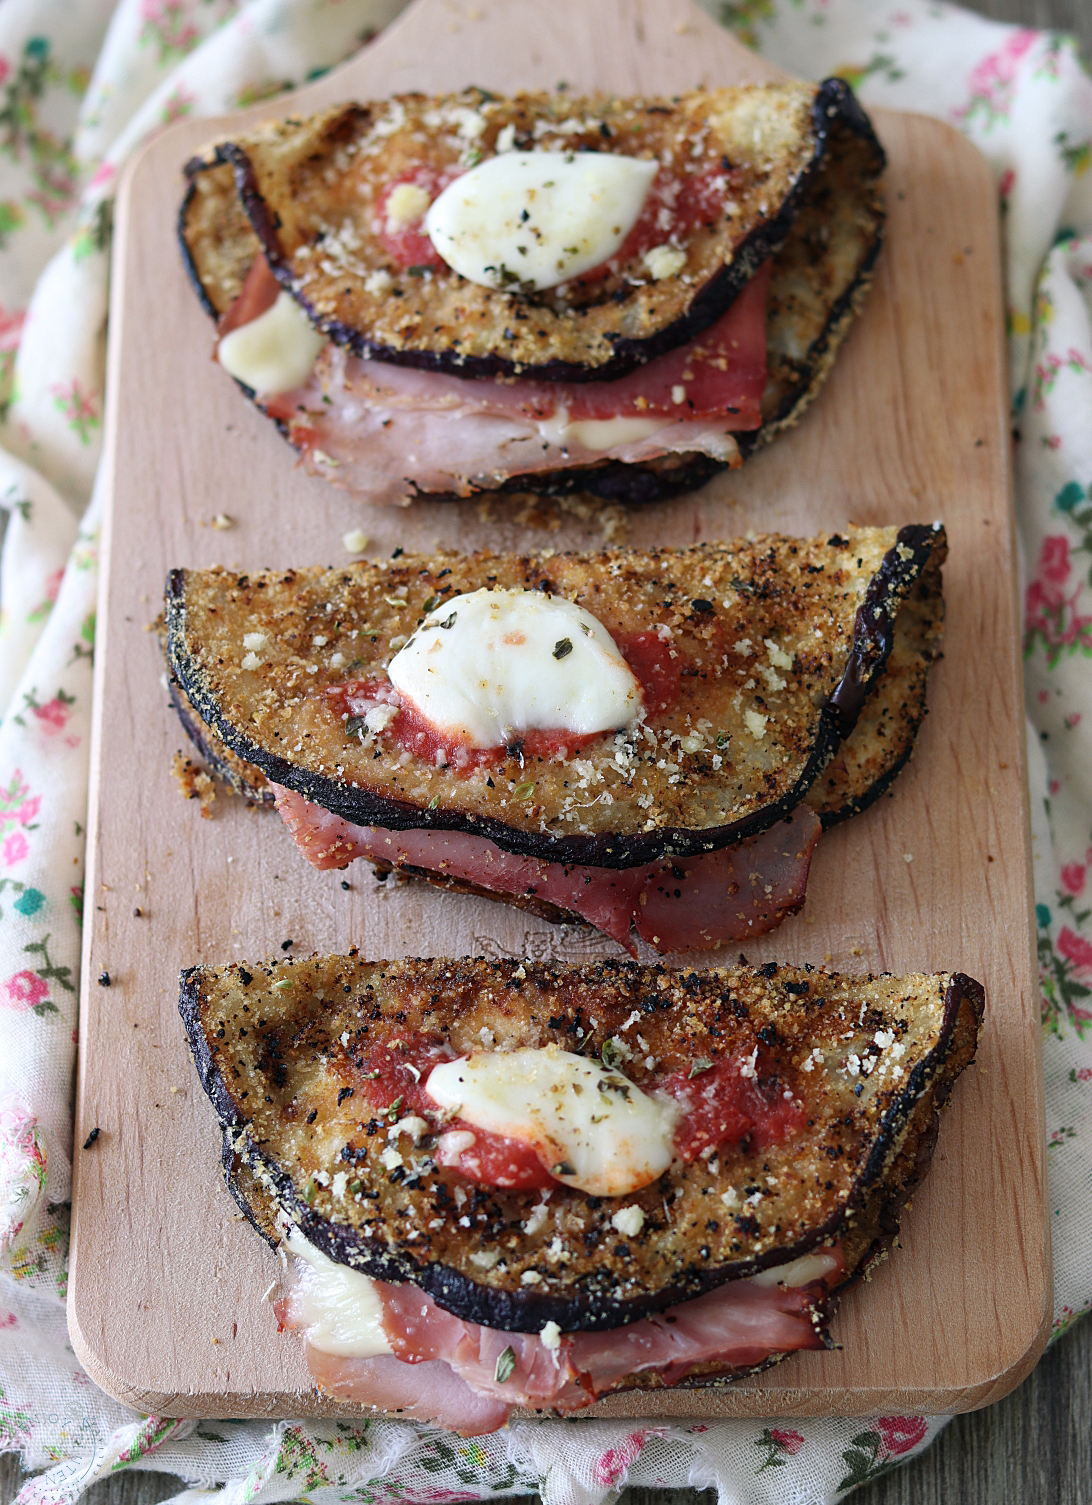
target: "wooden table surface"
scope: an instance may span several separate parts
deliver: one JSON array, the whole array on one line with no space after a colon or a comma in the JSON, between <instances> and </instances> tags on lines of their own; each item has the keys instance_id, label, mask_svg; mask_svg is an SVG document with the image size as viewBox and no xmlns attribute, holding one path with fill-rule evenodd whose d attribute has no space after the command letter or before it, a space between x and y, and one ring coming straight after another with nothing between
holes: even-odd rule
<instances>
[{"instance_id":1,"label":"wooden table surface","mask_svg":"<svg viewBox=\"0 0 1092 1505\"><path fill-rule=\"evenodd\" d=\"M984 1505L1055 1505L1092 1505L1092 1322L1084 1321L1048 1353L1026 1383L1007 1399L986 1410L955 1418L938 1442L920 1458L852 1496L856 1505ZM1080 37L1086 56L1092 57L1092 4L1087 0L972 0L973 8L998 19L1067 30ZM92 1505L154 1505L183 1486L171 1476L136 1471L95 1486L85 1498ZM715 1498L692 1491L627 1490L625 1505L702 1505ZM21 1477L13 1454L0 1458L0 1505L10 1505Z\"/></svg>"}]
</instances>

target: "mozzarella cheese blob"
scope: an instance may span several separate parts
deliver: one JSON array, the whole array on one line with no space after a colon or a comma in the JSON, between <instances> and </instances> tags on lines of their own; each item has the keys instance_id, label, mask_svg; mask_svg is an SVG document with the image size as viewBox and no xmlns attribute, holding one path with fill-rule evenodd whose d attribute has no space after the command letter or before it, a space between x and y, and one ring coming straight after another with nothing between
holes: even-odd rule
<instances>
[{"instance_id":1,"label":"mozzarella cheese blob","mask_svg":"<svg viewBox=\"0 0 1092 1505\"><path fill-rule=\"evenodd\" d=\"M332 1261L294 1229L285 1240L288 1249L298 1260L297 1283L292 1295L294 1319L306 1329L308 1339L315 1348L334 1355L349 1357L370 1357L393 1353L382 1324L383 1303L372 1281L365 1275L347 1265Z\"/></svg>"},{"instance_id":2,"label":"mozzarella cheese blob","mask_svg":"<svg viewBox=\"0 0 1092 1505\"><path fill-rule=\"evenodd\" d=\"M623 1076L594 1061L551 1045L541 1049L529 1048L481 1053L435 1066L427 1079L426 1092L436 1103L476 1128L533 1144L544 1164L559 1181L595 1196L623 1196L651 1183L669 1167L674 1157L674 1129L682 1111L669 1096L646 1093Z\"/></svg>"},{"instance_id":3,"label":"mozzarella cheese blob","mask_svg":"<svg viewBox=\"0 0 1092 1505\"><path fill-rule=\"evenodd\" d=\"M392 660L387 670L393 687L434 727L476 748L496 748L531 730L551 730L586 736L631 724L642 705L641 688L605 627L586 610L565 599L533 591L483 589L450 599L434 611Z\"/></svg>"},{"instance_id":4,"label":"mozzarella cheese blob","mask_svg":"<svg viewBox=\"0 0 1092 1505\"><path fill-rule=\"evenodd\" d=\"M549 289L600 265L618 252L640 215L657 170L657 162L606 152L510 152L486 160L449 184L428 209L424 225L434 247L447 264L471 282L493 288Z\"/></svg>"},{"instance_id":5,"label":"mozzarella cheese blob","mask_svg":"<svg viewBox=\"0 0 1092 1505\"><path fill-rule=\"evenodd\" d=\"M294 389L306 381L326 340L313 329L306 314L289 292L281 291L273 305L257 318L232 330L221 338L217 347L217 358L226 371L261 396L271 396Z\"/></svg>"}]
</instances>

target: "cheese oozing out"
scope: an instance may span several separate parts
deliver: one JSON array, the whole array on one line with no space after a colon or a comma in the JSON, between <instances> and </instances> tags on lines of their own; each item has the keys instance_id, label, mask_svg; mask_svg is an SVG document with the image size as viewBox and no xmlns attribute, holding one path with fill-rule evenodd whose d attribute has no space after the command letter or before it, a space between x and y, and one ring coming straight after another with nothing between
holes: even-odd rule
<instances>
[{"instance_id":1,"label":"cheese oozing out","mask_svg":"<svg viewBox=\"0 0 1092 1505\"><path fill-rule=\"evenodd\" d=\"M449 266L473 283L491 288L520 287L537 290L549 289L598 266L616 254L639 217L658 167L657 162L613 153L511 152L488 159L450 183L428 209L424 225L435 249Z\"/></svg>"},{"instance_id":2,"label":"cheese oozing out","mask_svg":"<svg viewBox=\"0 0 1092 1505\"><path fill-rule=\"evenodd\" d=\"M559 1181L595 1196L622 1196L652 1183L669 1167L674 1156L674 1132L681 1110L668 1096L647 1093L618 1073L593 1060L552 1046L478 1053L434 1067L426 1082L426 1092L440 1106L474 1127L533 1144L544 1164Z\"/></svg>"},{"instance_id":3,"label":"cheese oozing out","mask_svg":"<svg viewBox=\"0 0 1092 1505\"><path fill-rule=\"evenodd\" d=\"M327 339L313 329L306 314L289 292L281 291L272 305L257 318L235 328L221 338L217 347L217 358L226 371L261 396L270 396L295 389L307 380Z\"/></svg>"},{"instance_id":4,"label":"cheese oozing out","mask_svg":"<svg viewBox=\"0 0 1092 1505\"><path fill-rule=\"evenodd\" d=\"M534 730L563 731L582 737L632 724L643 703L640 686L605 627L587 611L566 599L533 591L483 589L450 599L432 613L387 666L392 686L433 726L478 748L496 748L510 743L514 736Z\"/></svg>"},{"instance_id":5,"label":"cheese oozing out","mask_svg":"<svg viewBox=\"0 0 1092 1505\"><path fill-rule=\"evenodd\" d=\"M309 1341L324 1352L345 1357L372 1357L393 1353L382 1323L383 1303L371 1279L353 1268L330 1259L294 1229L285 1240L287 1248L299 1261L297 1286L293 1296L293 1307L299 1325L307 1328Z\"/></svg>"}]
</instances>

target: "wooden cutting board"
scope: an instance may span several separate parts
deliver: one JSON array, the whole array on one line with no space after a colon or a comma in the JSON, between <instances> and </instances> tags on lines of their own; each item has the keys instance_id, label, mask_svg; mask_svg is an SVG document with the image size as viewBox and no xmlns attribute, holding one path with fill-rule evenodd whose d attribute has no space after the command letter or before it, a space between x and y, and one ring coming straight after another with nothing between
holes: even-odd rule
<instances>
[{"instance_id":1,"label":"wooden cutting board","mask_svg":"<svg viewBox=\"0 0 1092 1505\"><path fill-rule=\"evenodd\" d=\"M617 949L583 927L556 928L502 905L374 879L366 865L320 875L301 862L276 816L221 797L210 821L179 797L168 764L185 739L168 707L154 621L167 568L221 563L244 568L341 561L343 533L362 527L379 558L403 548L594 546L603 540L601 515L514 517L503 501L372 511L294 468L292 451L209 360L211 330L184 277L173 235L184 160L227 123L187 122L158 137L132 166L118 200L106 455L110 479L97 658L69 1319L74 1350L102 1388L144 1410L186 1416L345 1413L311 1392L297 1336L278 1333L265 1293L279 1264L238 1215L221 1184L214 1116L197 1083L176 1009L176 973L187 964L361 947L370 956L477 954L585 958ZM1051 1308L1037 980L1034 964L1023 718L996 198L984 161L951 127L923 117L876 112L888 156L889 233L875 288L822 396L795 432L694 495L632 514L626 536L636 544L682 543L764 529L803 533L943 517L950 539L946 649L930 681L931 714L893 796L822 839L804 912L748 950L750 958L833 964L844 971L960 968L985 981L989 1006L977 1065L955 1088L928 1180L905 1219L901 1251L844 1301L833 1327L839 1350L805 1354L728 1389L613 1398L599 1413L691 1417L967 1410L1002 1396L1028 1372L1045 1343ZM657 92L773 77L773 72L685 0L420 0L353 62L272 108L277 114L408 89L555 87ZM231 532L210 525L221 512L235 519Z\"/></svg>"}]
</instances>

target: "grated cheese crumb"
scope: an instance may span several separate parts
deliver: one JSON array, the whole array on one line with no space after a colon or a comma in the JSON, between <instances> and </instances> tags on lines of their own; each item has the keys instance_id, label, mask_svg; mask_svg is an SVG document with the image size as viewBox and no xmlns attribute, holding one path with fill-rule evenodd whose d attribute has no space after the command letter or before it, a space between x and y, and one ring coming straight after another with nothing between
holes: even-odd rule
<instances>
[{"instance_id":1,"label":"grated cheese crumb","mask_svg":"<svg viewBox=\"0 0 1092 1505\"><path fill-rule=\"evenodd\" d=\"M633 1204L615 1211L611 1219L611 1225L618 1232L628 1237L637 1237L644 1226L645 1214L639 1206Z\"/></svg>"}]
</instances>

